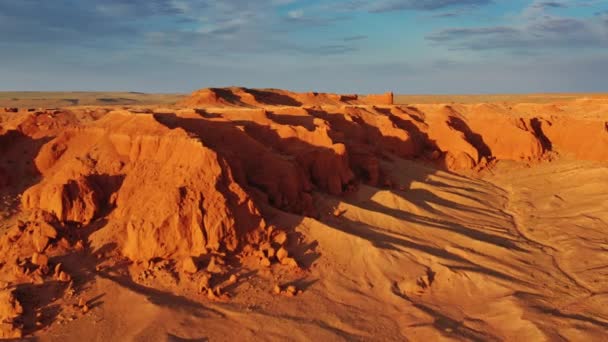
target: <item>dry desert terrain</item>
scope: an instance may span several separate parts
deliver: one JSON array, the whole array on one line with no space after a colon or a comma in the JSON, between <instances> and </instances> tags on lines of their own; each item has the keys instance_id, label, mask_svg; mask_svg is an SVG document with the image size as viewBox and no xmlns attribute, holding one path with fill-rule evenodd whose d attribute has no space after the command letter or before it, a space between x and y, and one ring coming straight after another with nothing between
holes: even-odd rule
<instances>
[{"instance_id":1,"label":"dry desert terrain","mask_svg":"<svg viewBox=\"0 0 608 342\"><path fill-rule=\"evenodd\" d=\"M603 341L608 335L608 94L432 96L348 95L291 92L274 89L211 88L185 95L105 94L3 94L0 115L0 338L45 341L239 341L243 340L314 341L438 341L442 340Z\"/></svg>"}]
</instances>

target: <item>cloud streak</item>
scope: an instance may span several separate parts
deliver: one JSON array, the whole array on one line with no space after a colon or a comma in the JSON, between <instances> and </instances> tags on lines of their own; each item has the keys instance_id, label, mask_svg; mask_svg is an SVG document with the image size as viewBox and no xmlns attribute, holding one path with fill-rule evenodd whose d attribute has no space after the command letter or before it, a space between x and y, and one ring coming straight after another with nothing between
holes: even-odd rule
<instances>
[{"instance_id":1,"label":"cloud streak","mask_svg":"<svg viewBox=\"0 0 608 342\"><path fill-rule=\"evenodd\" d=\"M518 53L524 51L531 52L552 49L569 49L574 48L603 49L608 48L608 27L607 23L608 16L600 15L583 18L552 15L547 9L562 8L568 6L562 3L541 1L533 3L522 11L521 22L509 25L478 27L452 28L443 29L426 36L427 40L439 45L458 50L509 50Z\"/></svg>"},{"instance_id":2,"label":"cloud streak","mask_svg":"<svg viewBox=\"0 0 608 342\"><path fill-rule=\"evenodd\" d=\"M561 75L567 63L571 63L581 82L583 75L594 79L589 82L597 87L607 82L598 74L589 73L584 64L591 60L599 66L596 56L604 56L608 47L608 9L605 1L583 0L530 0L523 5L491 0L220 0L0 0L0 87L12 89L15 83L29 90L46 84L49 89L59 83L82 89L99 89L96 84L108 89L122 89L127 85L134 90L187 91L199 86L228 85L271 86L309 90L320 89L338 91L412 91L419 87L427 92L457 85L456 79L470 71L483 70L484 63L493 63L497 69L495 79L508 77L515 84L512 73L519 68L527 72L516 74L531 83L532 79L549 80L551 73L546 61L563 56L561 64L556 63L554 72ZM499 90L497 85L483 81L485 76L476 74L478 88ZM512 54L517 54L520 67L511 64ZM544 70L535 75L532 70Z\"/></svg>"},{"instance_id":3,"label":"cloud streak","mask_svg":"<svg viewBox=\"0 0 608 342\"><path fill-rule=\"evenodd\" d=\"M385 0L383 1L375 1L370 3L367 7L369 11L379 13L383 12L407 10L430 11L440 10L442 9L458 7L484 6L492 3L492 0Z\"/></svg>"}]
</instances>

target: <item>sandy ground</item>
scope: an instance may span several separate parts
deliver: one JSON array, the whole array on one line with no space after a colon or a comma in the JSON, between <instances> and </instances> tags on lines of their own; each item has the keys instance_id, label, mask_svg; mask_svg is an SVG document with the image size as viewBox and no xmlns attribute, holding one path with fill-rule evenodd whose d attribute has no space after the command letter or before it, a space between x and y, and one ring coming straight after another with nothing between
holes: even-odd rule
<instances>
[{"instance_id":1,"label":"sandy ground","mask_svg":"<svg viewBox=\"0 0 608 342\"><path fill-rule=\"evenodd\" d=\"M65 292L44 291L49 295L32 297L33 304L21 295L22 305L44 308L40 326L28 332L25 339L40 341L350 341L459 340L482 341L522 340L527 341L604 341L608 336L608 164L601 160L582 160L576 156L604 157L599 147L594 154L583 153L587 145L566 145L565 151L547 151L540 160L512 160L497 158L486 166L453 170L439 166L433 158L402 158L389 152L379 159L380 168L393 185L361 183L356 190L334 195L320 186L311 192L316 215L299 215L257 198L261 195L247 187L267 224L288 231L288 250L300 266L296 271L277 264L262 268L252 256L243 258L237 268L231 270L239 279L225 287L230 300L212 300L189 285L192 276L170 269L154 268L154 284L138 278L139 267L120 265L122 259L104 258L103 253L94 250L107 238L103 228L88 238L92 242L83 253L61 259L74 278L74 296L66 298ZM12 226L20 216L19 195L4 192L2 230ZM252 113L227 108L207 109L204 116L213 122L220 115L246 127ZM274 285L284 288L291 285L302 291L297 296L276 295ZM435 107L417 106L431 125L428 134L432 134ZM596 120L605 118L605 111L571 110ZM294 124L299 118L263 113L277 122ZM213 134L192 121L189 135ZM495 154L503 146L483 136ZM36 182L23 180L18 187L26 189ZM522 104L517 107L532 113L537 108ZM476 127L470 113L460 117ZM42 173L45 179L54 177L52 168ZM177 117L193 120L196 116L187 112ZM156 120L170 126L174 122L157 116ZM92 122L106 113L85 116ZM549 136L566 139L558 129ZM129 127L128 120L112 129ZM466 141L476 141L469 131ZM98 219L91 226L106 225ZM11 150L21 156L25 150ZM322 138L316 137L314 143L321 144ZM154 109L166 115L167 109ZM79 309L86 302L86 313Z\"/></svg>"},{"instance_id":2,"label":"sandy ground","mask_svg":"<svg viewBox=\"0 0 608 342\"><path fill-rule=\"evenodd\" d=\"M13 92L0 92L0 107L14 107L51 108L71 106L145 105L173 104L187 97L187 94L155 94L132 92L24 92L15 91ZM607 94L510 94L456 95L425 95L401 94L395 96L395 104L425 104L448 103L548 103L559 101L569 101L578 99L582 97L597 98L605 98Z\"/></svg>"}]
</instances>

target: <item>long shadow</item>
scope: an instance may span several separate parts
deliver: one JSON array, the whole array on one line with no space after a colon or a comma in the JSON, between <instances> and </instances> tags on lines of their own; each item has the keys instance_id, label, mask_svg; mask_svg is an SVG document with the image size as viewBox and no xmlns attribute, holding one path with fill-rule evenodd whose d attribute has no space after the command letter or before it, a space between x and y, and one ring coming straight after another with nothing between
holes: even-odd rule
<instances>
[{"instance_id":1,"label":"long shadow","mask_svg":"<svg viewBox=\"0 0 608 342\"><path fill-rule=\"evenodd\" d=\"M463 321L459 321L448 316L440 312L439 311L421 303L411 302L414 306L434 318L433 326L444 336L454 338L463 338L467 340L483 342L481 341L500 340L492 336L489 336L479 331L466 327Z\"/></svg>"},{"instance_id":2,"label":"long shadow","mask_svg":"<svg viewBox=\"0 0 608 342\"><path fill-rule=\"evenodd\" d=\"M544 133L542 129L542 121L538 118L533 118L530 122L531 127L535 135L539 140L544 151L552 151L553 148L552 143ZM606 123L607 130L608 132L608 123Z\"/></svg>"},{"instance_id":3,"label":"long shadow","mask_svg":"<svg viewBox=\"0 0 608 342\"><path fill-rule=\"evenodd\" d=\"M437 247L430 246L403 238L394 236L383 232L379 229L360 222L353 221L347 218L341 217L339 221L335 220L330 221L331 227L345 233L365 239L375 246L379 248L390 250L399 250L395 246L411 249L450 261L461 263L461 266L455 265L449 265L450 268L458 269L458 268L469 271L484 274L499 279L517 283L524 285L530 285L526 282L496 270L485 268L473 262L458 255Z\"/></svg>"},{"instance_id":4,"label":"long shadow","mask_svg":"<svg viewBox=\"0 0 608 342\"><path fill-rule=\"evenodd\" d=\"M484 242L505 248L523 252L529 252L522 248L513 241L504 237L491 234L469 228L463 225L452 222L448 222L440 220L435 220L427 217L406 212L386 207L376 203L367 203L363 207L380 212L386 213L391 216L413 223L433 228L441 229L465 236L475 240Z\"/></svg>"},{"instance_id":5,"label":"long shadow","mask_svg":"<svg viewBox=\"0 0 608 342\"><path fill-rule=\"evenodd\" d=\"M439 215L446 215L446 214L434 208L430 203L459 210L463 212L467 212L494 217L492 218L500 217L496 212L490 209L478 208L473 207L444 199L430 191L423 189L408 189L410 190L394 192L395 195L401 197L406 200L413 203L427 211ZM470 200L475 198L468 197ZM466 198L467 196L461 196Z\"/></svg>"},{"instance_id":6,"label":"long shadow","mask_svg":"<svg viewBox=\"0 0 608 342\"><path fill-rule=\"evenodd\" d=\"M172 334L168 334L167 337L167 342L205 342L209 341L209 339L205 337L201 338L183 338L179 337L176 335Z\"/></svg>"},{"instance_id":7,"label":"long shadow","mask_svg":"<svg viewBox=\"0 0 608 342\"><path fill-rule=\"evenodd\" d=\"M451 127L461 132L465 135L466 140L470 142L478 151L480 157L484 157L489 158L492 156L491 150L488 145L484 142L483 138L480 134L473 132L469 126L461 119L454 116L450 116L448 123Z\"/></svg>"},{"instance_id":8,"label":"long shadow","mask_svg":"<svg viewBox=\"0 0 608 342\"><path fill-rule=\"evenodd\" d=\"M342 216L341 218L329 221L331 227L348 234L363 238L379 248L390 250L399 250L396 246L412 249L444 259L461 263L470 264L468 260L443 249L426 245L416 243L407 239L390 235L382 232L380 230L361 222L356 222Z\"/></svg>"},{"instance_id":9,"label":"long shadow","mask_svg":"<svg viewBox=\"0 0 608 342\"><path fill-rule=\"evenodd\" d=\"M0 167L8 178L7 188L0 187L0 192L13 197L23 193L26 189L39 182L41 175L34 162L34 161L40 150L46 143L53 138L47 137L38 139L34 139L17 130L10 130L0 136Z\"/></svg>"},{"instance_id":10,"label":"long shadow","mask_svg":"<svg viewBox=\"0 0 608 342\"><path fill-rule=\"evenodd\" d=\"M293 161L283 157L275 151L267 144L261 143L239 128L234 122L223 119L211 120L200 117L180 117L174 114L155 114L154 116L157 121L172 129L181 128L226 159L232 170L235 180L244 188L252 187L260 190L268 197L268 201L277 208L294 213L312 213L312 203L306 199L311 197L312 186L308 177Z\"/></svg>"},{"instance_id":11,"label":"long shadow","mask_svg":"<svg viewBox=\"0 0 608 342\"><path fill-rule=\"evenodd\" d=\"M237 105L243 105L243 103L241 100L240 96L236 95L231 89L227 88L211 88L212 91L218 94L219 97L227 101L232 104Z\"/></svg>"},{"instance_id":12,"label":"long shadow","mask_svg":"<svg viewBox=\"0 0 608 342\"><path fill-rule=\"evenodd\" d=\"M410 154L412 142L404 141L400 139L383 135L381 131L376 127L371 126L361 119L355 118L349 121L343 113L333 113L323 110L312 108L306 108L306 111L313 117L322 119L330 123L332 129L328 133L331 139L336 143L342 143L346 145L349 155L349 161L351 169L357 177L364 183L374 186L382 186L389 183L385 173L380 166L380 160L383 158L388 158L387 153L389 149L391 152L399 151L401 146Z\"/></svg>"},{"instance_id":13,"label":"long shadow","mask_svg":"<svg viewBox=\"0 0 608 342\"><path fill-rule=\"evenodd\" d=\"M408 106L402 107L404 106L399 106L400 109L405 112L416 121L420 123L424 123L425 114L417 108L412 106Z\"/></svg>"},{"instance_id":14,"label":"long shadow","mask_svg":"<svg viewBox=\"0 0 608 342\"><path fill-rule=\"evenodd\" d=\"M141 285L134 282L129 278L124 276L117 276L103 271L101 272L97 272L97 276L114 282L136 293L146 296L149 301L157 305L170 308L184 308L197 311L215 314L218 317L225 318L226 316L222 312L205 306L198 302L183 296L173 294L169 292L159 290Z\"/></svg>"},{"instance_id":15,"label":"long shadow","mask_svg":"<svg viewBox=\"0 0 608 342\"><path fill-rule=\"evenodd\" d=\"M575 320L586 323L592 324L599 327L603 329L608 329L608 322L606 321L595 319L595 318L576 313L564 313L558 309L544 306L540 305L534 305L533 307L543 313L556 317L570 319Z\"/></svg>"},{"instance_id":16,"label":"long shadow","mask_svg":"<svg viewBox=\"0 0 608 342\"><path fill-rule=\"evenodd\" d=\"M402 129L412 136L417 145L417 150L418 154L422 153L425 151L436 151L438 148L435 142L429 138L428 134L420 130L418 126L413 121L420 123L423 123L422 119L414 115L404 112L411 120L404 119L403 117L395 115L390 108L385 108L377 107L376 110L385 115L398 127Z\"/></svg>"},{"instance_id":17,"label":"long shadow","mask_svg":"<svg viewBox=\"0 0 608 342\"><path fill-rule=\"evenodd\" d=\"M283 125L300 126L305 128L309 131L314 131L316 127L314 123L314 118L311 116L295 115L283 114L279 114L269 111L267 115L269 119L274 120L273 121Z\"/></svg>"},{"instance_id":18,"label":"long shadow","mask_svg":"<svg viewBox=\"0 0 608 342\"><path fill-rule=\"evenodd\" d=\"M283 106L293 106L298 107L302 105L302 103L291 97L286 95L280 94L274 91L270 90L244 88L243 90L247 93L252 94L257 101L266 105Z\"/></svg>"}]
</instances>

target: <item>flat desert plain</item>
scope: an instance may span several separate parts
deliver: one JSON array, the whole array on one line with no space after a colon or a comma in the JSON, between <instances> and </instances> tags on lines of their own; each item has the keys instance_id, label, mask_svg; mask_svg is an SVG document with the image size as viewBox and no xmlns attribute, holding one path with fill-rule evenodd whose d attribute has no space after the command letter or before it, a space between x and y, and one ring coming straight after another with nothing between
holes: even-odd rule
<instances>
[{"instance_id":1,"label":"flat desert plain","mask_svg":"<svg viewBox=\"0 0 608 342\"><path fill-rule=\"evenodd\" d=\"M44 341L240 341L245 340L314 341L438 341L442 340L603 341L608 336L608 94L439 96L347 95L292 92L274 89L212 88L144 103L123 100L135 95L93 95L89 103L72 94L35 95L38 103L13 94L0 112L0 338ZM43 102L52 98L78 101Z\"/></svg>"}]
</instances>

